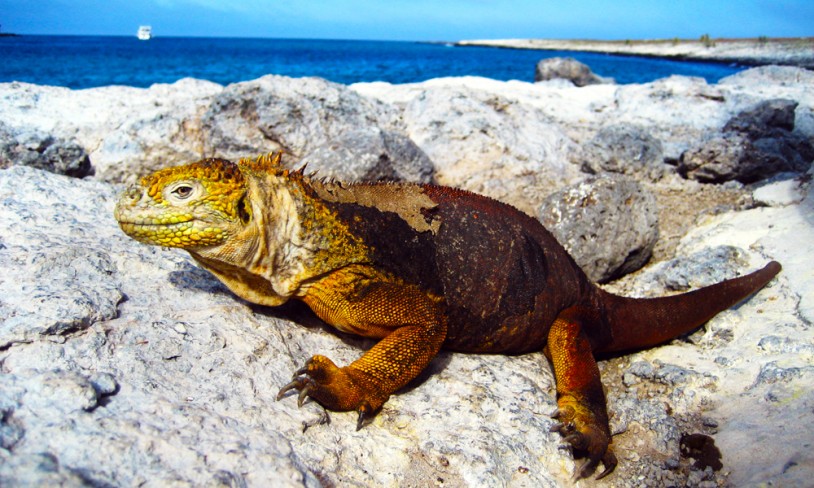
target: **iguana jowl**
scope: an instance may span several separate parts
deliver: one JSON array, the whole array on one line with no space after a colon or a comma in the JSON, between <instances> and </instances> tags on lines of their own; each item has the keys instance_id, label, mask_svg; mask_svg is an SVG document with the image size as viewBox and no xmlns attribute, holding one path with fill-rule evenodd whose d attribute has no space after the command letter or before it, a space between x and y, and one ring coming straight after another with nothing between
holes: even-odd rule
<instances>
[{"instance_id":1,"label":"iguana jowl","mask_svg":"<svg viewBox=\"0 0 814 488\"><path fill-rule=\"evenodd\" d=\"M343 331L381 340L352 364L340 368L324 356L314 355L277 396L298 389L300 403L309 396L330 410L359 411L359 424L379 410L388 397L417 376L443 347L455 351L501 353L543 352L552 364L557 386L557 430L587 461L576 471L576 478L587 477L602 460L604 477L616 467L604 395L595 354L640 349L662 343L690 330L760 289L781 270L776 261L753 273L681 295L654 299L632 299L612 295L593 285L555 238L537 221L510 206L476 194L445 187L407 184L343 184L318 180L281 168L279 154L232 162L213 158L156 172L123 193L114 214L124 232L143 243L183 248L241 298L263 305L277 306L292 298L304 301L321 319Z\"/></svg>"}]
</instances>

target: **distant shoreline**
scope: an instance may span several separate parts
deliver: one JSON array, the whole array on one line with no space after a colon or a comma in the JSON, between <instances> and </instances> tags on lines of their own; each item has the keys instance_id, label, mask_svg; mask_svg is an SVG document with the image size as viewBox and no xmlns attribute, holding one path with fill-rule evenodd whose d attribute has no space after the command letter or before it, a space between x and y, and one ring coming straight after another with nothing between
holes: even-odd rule
<instances>
[{"instance_id":1,"label":"distant shoreline","mask_svg":"<svg viewBox=\"0 0 814 488\"><path fill-rule=\"evenodd\" d=\"M505 39L487 40L464 40L452 43L456 46L466 47L470 46L538 50L592 52L621 55L664 58L682 60L727 63L734 63L747 66L757 66L773 64L795 66L814 70L814 37L794 38L713 39L705 37L697 40L677 39L608 41L590 40Z\"/></svg>"}]
</instances>

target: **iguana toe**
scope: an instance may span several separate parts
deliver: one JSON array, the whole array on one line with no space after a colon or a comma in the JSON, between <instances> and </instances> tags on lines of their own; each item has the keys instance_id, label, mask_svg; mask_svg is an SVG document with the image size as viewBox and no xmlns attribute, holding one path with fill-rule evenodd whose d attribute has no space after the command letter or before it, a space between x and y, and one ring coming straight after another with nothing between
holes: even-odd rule
<instances>
[{"instance_id":1,"label":"iguana toe","mask_svg":"<svg viewBox=\"0 0 814 488\"><path fill-rule=\"evenodd\" d=\"M605 454L602 459L602 462L605 468L596 478L598 480L603 478L608 475L612 473L618 463L618 461L613 451L611 446L609 446Z\"/></svg>"},{"instance_id":2,"label":"iguana toe","mask_svg":"<svg viewBox=\"0 0 814 488\"><path fill-rule=\"evenodd\" d=\"M294 380L282 387L276 396L276 401L280 401L285 395L288 391L295 390L300 391L305 387L303 380L299 379L294 379Z\"/></svg>"},{"instance_id":3,"label":"iguana toe","mask_svg":"<svg viewBox=\"0 0 814 488\"><path fill-rule=\"evenodd\" d=\"M358 431L362 429L369 419L373 414L368 407L363 405L358 408L358 416L356 430Z\"/></svg>"}]
</instances>

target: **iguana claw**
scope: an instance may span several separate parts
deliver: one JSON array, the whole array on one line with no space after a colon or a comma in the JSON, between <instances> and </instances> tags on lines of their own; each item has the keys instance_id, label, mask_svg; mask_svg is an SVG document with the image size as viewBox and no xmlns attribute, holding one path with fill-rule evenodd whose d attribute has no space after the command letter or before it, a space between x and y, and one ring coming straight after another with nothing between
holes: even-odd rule
<instances>
[{"instance_id":1,"label":"iguana claw","mask_svg":"<svg viewBox=\"0 0 814 488\"><path fill-rule=\"evenodd\" d=\"M300 391L298 397L297 404L298 402L298 408L301 408L304 403L305 400L308 396L310 392L310 386L306 384Z\"/></svg>"},{"instance_id":2,"label":"iguana claw","mask_svg":"<svg viewBox=\"0 0 814 488\"><path fill-rule=\"evenodd\" d=\"M308 367L307 365L295 371L292 376L293 380L281 388L276 397L276 401L281 400L286 393L291 390L299 390L298 401L298 407L301 407L311 391L311 384L312 380L307 376L308 371Z\"/></svg>"},{"instance_id":3,"label":"iguana claw","mask_svg":"<svg viewBox=\"0 0 814 488\"><path fill-rule=\"evenodd\" d=\"M282 387L276 396L276 401L281 400L288 391L296 389L298 390L303 387L302 380L296 379Z\"/></svg>"},{"instance_id":4,"label":"iguana claw","mask_svg":"<svg viewBox=\"0 0 814 488\"><path fill-rule=\"evenodd\" d=\"M602 459L602 462L605 468L596 478L597 480L601 479L610 474L614 470L618 463L618 461L613 451L609 448L606 452Z\"/></svg>"}]
</instances>

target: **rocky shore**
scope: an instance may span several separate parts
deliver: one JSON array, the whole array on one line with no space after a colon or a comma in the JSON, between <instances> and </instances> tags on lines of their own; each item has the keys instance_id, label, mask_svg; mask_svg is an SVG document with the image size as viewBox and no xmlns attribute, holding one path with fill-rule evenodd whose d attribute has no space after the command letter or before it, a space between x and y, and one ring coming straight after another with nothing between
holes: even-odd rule
<instances>
[{"instance_id":1,"label":"rocky shore","mask_svg":"<svg viewBox=\"0 0 814 488\"><path fill-rule=\"evenodd\" d=\"M678 39L658 40L606 41L584 40L512 39L486 40L465 40L454 43L459 46L484 46L506 48L559 51L578 51L687 60L733 63L749 66L774 65L787 65L814 69L814 38L799 38L783 39L771 38L749 39L716 39L707 38L695 40Z\"/></svg>"},{"instance_id":2,"label":"rocky shore","mask_svg":"<svg viewBox=\"0 0 814 488\"><path fill-rule=\"evenodd\" d=\"M764 290L685 337L653 349L600 361L620 465L606 481L581 481L584 486L799 486L809 484L813 472L811 411L814 405L814 275L811 270L813 233L814 73L800 68L771 66L749 69L711 85L698 78L672 77L641 85L592 84L581 87L562 79L531 83L448 77L409 85L372 83L344 86L318 79L271 76L227 86L191 79L144 89L117 87L75 90L18 83L0 84L0 350L0 486L563 486L575 465L553 432L554 381L541 353L515 357L442 353L423 377L392 398L371 424L356 432L354 414L334 413L329 424L318 424L323 412L312 402L297 410L295 399L273 400L279 388L311 354L322 353L343 364L354 360L371 342L333 332L301 306L259 307L240 301L181 252L140 245L122 234L111 214L117 195L127 183L156 168L210 156L233 158L284 149L286 164L342 179L434 182L472 190L509 202L541 220L569 249L586 271L612 291L637 296L660 295L702 286L759 268L772 258L784 264L783 272Z\"/></svg>"}]
</instances>

